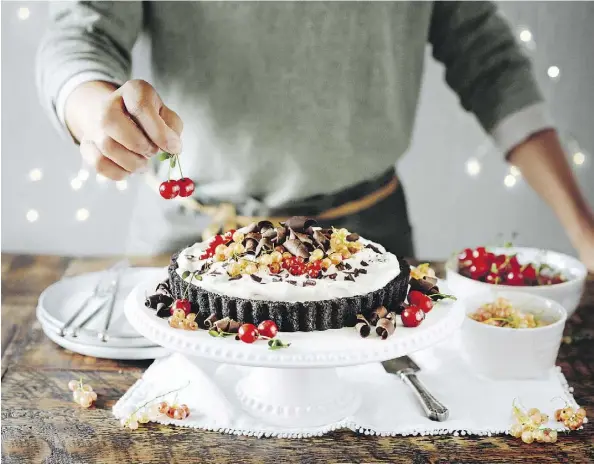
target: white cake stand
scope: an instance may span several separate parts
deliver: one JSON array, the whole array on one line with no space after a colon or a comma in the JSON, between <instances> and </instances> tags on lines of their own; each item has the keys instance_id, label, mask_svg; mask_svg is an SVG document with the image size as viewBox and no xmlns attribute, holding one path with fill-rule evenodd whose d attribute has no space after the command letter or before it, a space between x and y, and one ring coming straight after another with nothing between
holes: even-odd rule
<instances>
[{"instance_id":1,"label":"white cake stand","mask_svg":"<svg viewBox=\"0 0 594 464\"><path fill-rule=\"evenodd\" d=\"M253 344L245 344L231 337L223 338L212 337L204 330L188 331L170 328L166 320L156 317L155 311L144 306L145 296L153 292L159 280L154 279L140 284L130 293L125 305L126 316L132 325L146 338L168 349L189 356L197 356L218 362L251 367L248 374L237 383L235 390L242 407L253 416L272 424L297 427L322 425L340 420L355 412L360 403L360 395L340 381L336 368L382 361L405 355L429 347L450 336L460 327L464 317L464 306L458 301L445 300L436 305L418 328L407 328L399 324L394 334L385 341L373 334L364 340L351 328L313 332L282 332L277 337L292 345L285 349L270 351L265 341L259 341ZM445 288L442 281L439 288Z\"/></svg>"}]
</instances>

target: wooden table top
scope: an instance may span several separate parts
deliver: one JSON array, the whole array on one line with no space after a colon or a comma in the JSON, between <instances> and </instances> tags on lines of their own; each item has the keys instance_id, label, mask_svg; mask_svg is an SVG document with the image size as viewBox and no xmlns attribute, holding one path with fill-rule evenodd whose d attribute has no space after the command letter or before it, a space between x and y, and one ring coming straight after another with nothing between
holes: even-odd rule
<instances>
[{"instance_id":1,"label":"wooden table top","mask_svg":"<svg viewBox=\"0 0 594 464\"><path fill-rule=\"evenodd\" d=\"M529 459L536 463L553 462L594 463L594 427L591 422L581 431L561 436L556 444L526 444L507 436L477 437L434 436L426 437L380 437L359 435L347 430L330 433L322 437L298 440L270 438L259 439L148 423L135 431L121 428L111 413L112 406L141 375L150 362L112 361L78 355L58 347L45 336L35 318L35 307L41 291L62 277L106 268L118 259L78 259L62 257L2 254L2 463L175 463L204 461L228 463L293 462L391 462L424 463L525 462ZM558 362L574 391L575 399L594 417L594 276L590 275L580 308L567 324L565 334L574 340L561 346ZM84 411L74 403L66 382L84 376L99 394L96 407ZM167 265L168 256L149 259L132 259L133 264L138 266Z\"/></svg>"}]
</instances>

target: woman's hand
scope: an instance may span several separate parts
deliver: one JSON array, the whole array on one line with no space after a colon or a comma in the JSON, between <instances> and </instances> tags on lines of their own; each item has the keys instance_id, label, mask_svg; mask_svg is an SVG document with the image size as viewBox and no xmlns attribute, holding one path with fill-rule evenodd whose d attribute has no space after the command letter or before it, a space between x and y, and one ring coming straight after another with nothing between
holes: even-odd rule
<instances>
[{"instance_id":1,"label":"woman's hand","mask_svg":"<svg viewBox=\"0 0 594 464\"><path fill-rule=\"evenodd\" d=\"M66 122L73 136L80 141L80 151L83 159L99 173L113 180L121 180L131 173L145 171L148 167L148 159L158 153L159 149L174 154L180 154L182 146L180 137L183 127L183 123L179 116L165 105L153 87L144 80L130 80L119 88L109 83L96 81L85 83L76 88L68 98L65 109Z\"/></svg>"}]
</instances>

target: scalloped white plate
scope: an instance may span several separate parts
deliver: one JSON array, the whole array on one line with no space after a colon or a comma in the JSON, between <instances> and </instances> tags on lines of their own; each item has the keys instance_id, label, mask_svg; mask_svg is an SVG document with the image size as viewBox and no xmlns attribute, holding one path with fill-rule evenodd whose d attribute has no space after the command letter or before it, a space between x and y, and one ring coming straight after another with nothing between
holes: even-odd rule
<instances>
[{"instance_id":1,"label":"scalloped white plate","mask_svg":"<svg viewBox=\"0 0 594 464\"><path fill-rule=\"evenodd\" d=\"M373 334L363 340L353 328L348 328L310 332L282 332L277 337L291 344L289 348L273 351L269 350L265 341L248 344L237 341L233 337L225 338L211 337L206 330L190 331L170 328L166 320L156 317L155 311L144 306L145 292L151 293L159 280L152 278L136 286L125 301L125 312L126 316L135 329L148 339L172 351L177 351L186 355L203 357L219 362L260 367L294 368L335 367L355 365L381 361L405 355L431 346L451 335L461 327L465 313L463 303L459 301L445 300L437 304L418 328L406 328L399 323L394 334L386 340L382 340ZM444 282L439 282L440 288L447 293L447 288Z\"/></svg>"}]
</instances>

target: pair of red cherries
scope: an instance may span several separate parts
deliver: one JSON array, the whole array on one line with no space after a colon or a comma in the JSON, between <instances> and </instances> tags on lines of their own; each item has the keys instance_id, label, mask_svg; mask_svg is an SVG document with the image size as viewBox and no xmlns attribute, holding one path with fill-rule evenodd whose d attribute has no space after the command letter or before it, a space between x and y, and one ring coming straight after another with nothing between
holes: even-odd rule
<instances>
[{"instance_id":1,"label":"pair of red cherries","mask_svg":"<svg viewBox=\"0 0 594 464\"><path fill-rule=\"evenodd\" d=\"M159 191L160 195L165 199L172 199L178 196L183 197L188 197L192 195L195 190L195 185L193 181L189 178L183 178L176 180L171 180L165 181L160 184Z\"/></svg>"}]
</instances>

